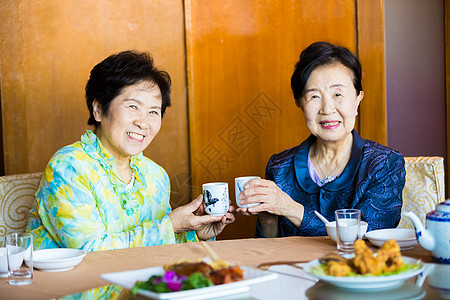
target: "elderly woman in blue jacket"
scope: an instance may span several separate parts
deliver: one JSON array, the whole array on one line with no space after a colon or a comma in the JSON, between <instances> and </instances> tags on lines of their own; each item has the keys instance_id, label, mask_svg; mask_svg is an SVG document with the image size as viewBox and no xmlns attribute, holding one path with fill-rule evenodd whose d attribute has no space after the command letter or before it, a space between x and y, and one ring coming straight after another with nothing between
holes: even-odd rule
<instances>
[{"instance_id":1,"label":"elderly woman in blue jacket","mask_svg":"<svg viewBox=\"0 0 450 300\"><path fill-rule=\"evenodd\" d=\"M373 141L363 139L355 131L354 127L359 105L364 96L361 83L362 71L358 58L348 49L325 42L316 42L307 47L301 54L291 79L291 85L296 103L303 111L306 124L311 133L310 137L299 145L272 156L267 164L266 179L255 179L248 182L239 197L241 204L262 203L249 208L240 208L236 211L245 215L258 215L256 236L265 237L294 236L315 236L326 235L325 225L313 214L315 209L330 220L334 220L334 211L343 208L355 208L361 210L361 219L369 223L368 230L396 227L400 219L402 200L402 192L405 182L404 159L400 153Z\"/></svg>"}]
</instances>

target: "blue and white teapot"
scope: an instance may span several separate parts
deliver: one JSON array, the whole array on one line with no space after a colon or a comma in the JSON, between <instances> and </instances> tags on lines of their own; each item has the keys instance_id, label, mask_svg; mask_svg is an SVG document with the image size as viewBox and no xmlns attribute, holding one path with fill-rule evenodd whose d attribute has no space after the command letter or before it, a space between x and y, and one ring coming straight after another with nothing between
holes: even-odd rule
<instances>
[{"instance_id":1,"label":"blue and white teapot","mask_svg":"<svg viewBox=\"0 0 450 300\"><path fill-rule=\"evenodd\" d=\"M421 246L426 249L432 251L432 257L436 262L444 264L450 264L450 199L447 200L437 205L436 210L429 212L426 216L426 230L424 227L419 218L412 212L408 212L404 213L405 216L410 218L414 225L415 226L417 239Z\"/></svg>"}]
</instances>

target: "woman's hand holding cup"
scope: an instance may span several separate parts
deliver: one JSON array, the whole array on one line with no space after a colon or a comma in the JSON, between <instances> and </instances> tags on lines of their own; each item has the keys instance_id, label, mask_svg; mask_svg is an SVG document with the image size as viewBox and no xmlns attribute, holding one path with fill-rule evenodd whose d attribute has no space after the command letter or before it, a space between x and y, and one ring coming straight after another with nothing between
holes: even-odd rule
<instances>
[{"instance_id":1,"label":"woman's hand holding cup","mask_svg":"<svg viewBox=\"0 0 450 300\"><path fill-rule=\"evenodd\" d=\"M188 204L179 207L173 210L169 215L175 233L178 233L190 231L196 231L198 238L202 240L207 240L216 236L222 232L226 225L234 222L235 218L234 213L236 208L231 204L227 205L227 210L223 215L214 216L207 214L204 207L203 195L199 195L197 198Z\"/></svg>"},{"instance_id":2,"label":"woman's hand holding cup","mask_svg":"<svg viewBox=\"0 0 450 300\"><path fill-rule=\"evenodd\" d=\"M240 193L244 190L246 184L251 180L256 179L260 179L260 177L258 176L245 176L243 177L239 177L235 178L235 195L236 203L239 208L249 208L260 204L261 203L256 203L246 204L242 205L239 198Z\"/></svg>"}]
</instances>

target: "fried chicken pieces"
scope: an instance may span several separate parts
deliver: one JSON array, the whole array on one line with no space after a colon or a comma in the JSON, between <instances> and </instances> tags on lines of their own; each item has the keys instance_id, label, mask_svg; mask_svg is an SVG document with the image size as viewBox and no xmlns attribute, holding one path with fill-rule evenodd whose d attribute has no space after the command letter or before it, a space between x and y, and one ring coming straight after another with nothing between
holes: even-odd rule
<instances>
[{"instance_id":1,"label":"fried chicken pieces","mask_svg":"<svg viewBox=\"0 0 450 300\"><path fill-rule=\"evenodd\" d=\"M403 260L400 252L400 248L395 240L389 240L379 249L375 255L371 249L367 247L364 241L359 239L355 241L355 250L356 256L352 259L336 261L330 261L327 263L326 274L333 276L347 276L352 272L359 274L370 274L377 276L387 272L395 271L403 265Z\"/></svg>"},{"instance_id":2,"label":"fried chicken pieces","mask_svg":"<svg viewBox=\"0 0 450 300\"><path fill-rule=\"evenodd\" d=\"M377 253L377 260L384 263L382 266L384 272L390 272L394 271L403 266L404 262L400 252L400 248L395 240L390 240L385 243Z\"/></svg>"},{"instance_id":3,"label":"fried chicken pieces","mask_svg":"<svg viewBox=\"0 0 450 300\"><path fill-rule=\"evenodd\" d=\"M348 265L346 261L329 261L327 265L326 273L327 275L343 277L348 275L352 270L350 266Z\"/></svg>"},{"instance_id":4,"label":"fried chicken pieces","mask_svg":"<svg viewBox=\"0 0 450 300\"><path fill-rule=\"evenodd\" d=\"M357 274L367 274L369 273L373 275L377 276L381 274L383 269L383 265L382 261L378 260L378 256L374 257L374 254L372 250L368 248L363 240L356 240L355 243L355 249L356 255L352 262L354 268Z\"/></svg>"}]
</instances>

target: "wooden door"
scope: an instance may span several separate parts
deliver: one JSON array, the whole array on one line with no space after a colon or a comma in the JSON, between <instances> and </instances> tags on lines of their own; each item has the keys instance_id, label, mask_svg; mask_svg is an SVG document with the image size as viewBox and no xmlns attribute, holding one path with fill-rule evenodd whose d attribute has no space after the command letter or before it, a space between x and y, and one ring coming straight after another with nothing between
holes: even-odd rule
<instances>
[{"instance_id":1,"label":"wooden door","mask_svg":"<svg viewBox=\"0 0 450 300\"><path fill-rule=\"evenodd\" d=\"M87 127L88 112L84 98L84 88L92 67L112 53L132 49L151 52L157 65L169 72L172 78L172 107L167 110L160 132L144 154L164 167L169 174L172 184L172 205L178 205L190 201L187 108L186 91L183 5L182 1L151 1L141 0L125 1L31 0L6 0L0 2L1 38L0 51L1 97L4 168L5 174L12 174L42 171L50 158L56 150L79 139Z\"/></svg>"},{"instance_id":2,"label":"wooden door","mask_svg":"<svg viewBox=\"0 0 450 300\"><path fill-rule=\"evenodd\" d=\"M185 0L188 74L191 164L193 193L200 194L202 182L227 181L230 187L230 196L234 203L234 177L246 175L257 175L264 177L266 164L271 155L297 145L309 135L300 109L295 106L290 86L290 78L301 51L312 42L323 40L346 46L357 53L358 12L355 0L325 1L291 1L246 0L220 1L207 0L201 1ZM255 217L245 217L237 215L237 221L228 227L219 238L252 237L255 231ZM364 38L363 45L367 47L367 40L374 39L370 28L378 34L379 24L366 21L360 30L371 35ZM372 58L365 48L362 52L365 61L380 64L380 55ZM369 104L373 101L384 102L383 89L369 97ZM374 114L365 119L366 124L373 118L383 118L381 110L381 116ZM374 14L363 6L358 10L365 14ZM371 76L372 68L368 67L365 72L366 78ZM374 82L368 81L366 87L372 90ZM379 1L372 1L378 4L376 14L382 7ZM369 131L367 138L375 138Z\"/></svg>"}]
</instances>

